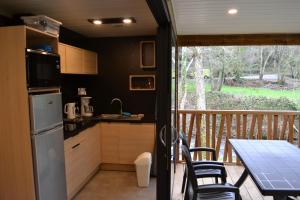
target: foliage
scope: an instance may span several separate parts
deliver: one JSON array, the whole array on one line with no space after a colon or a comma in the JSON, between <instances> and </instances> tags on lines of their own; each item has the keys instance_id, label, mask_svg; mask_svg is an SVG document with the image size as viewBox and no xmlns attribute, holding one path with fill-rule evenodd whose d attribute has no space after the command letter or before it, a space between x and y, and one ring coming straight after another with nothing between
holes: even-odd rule
<instances>
[{"instance_id":1,"label":"foliage","mask_svg":"<svg viewBox=\"0 0 300 200\"><path fill-rule=\"evenodd\" d=\"M261 96L238 96L221 92L208 92L206 93L207 101L207 109L233 110L297 110L297 106L295 103L288 99L284 97L276 98L268 98Z\"/></svg>"},{"instance_id":2,"label":"foliage","mask_svg":"<svg viewBox=\"0 0 300 200\"><path fill-rule=\"evenodd\" d=\"M196 83L200 81L196 77L195 57L200 56L203 67L202 76L206 76L206 81L205 91L217 91L222 92L222 98L226 99L224 93L234 96L233 103L227 101L226 105L233 106L237 105L241 99L252 106L244 106L245 108L254 109L254 107L258 109L275 109L273 105L277 105L282 109L293 109L300 105L300 84L292 81L296 79L300 79L300 46L294 46L282 45L276 46L266 45L264 46L224 46L202 47L182 47L179 56L179 100L180 108L189 107L195 107L196 103L195 99L200 93L196 91ZM250 85L248 80L256 80L262 85L256 85L260 88L255 88ZM266 74L269 74L274 77L271 84L269 79L266 82ZM199 51L192 51L197 48ZM277 82L277 86L272 87ZM271 86L266 86L269 82ZM194 55L197 53L202 55ZM269 88L277 88L275 90ZM269 104L269 108L265 107ZM258 77L256 78L249 78L250 77ZM242 102L241 105L246 104ZM233 109L237 109L235 106Z\"/></svg>"}]
</instances>

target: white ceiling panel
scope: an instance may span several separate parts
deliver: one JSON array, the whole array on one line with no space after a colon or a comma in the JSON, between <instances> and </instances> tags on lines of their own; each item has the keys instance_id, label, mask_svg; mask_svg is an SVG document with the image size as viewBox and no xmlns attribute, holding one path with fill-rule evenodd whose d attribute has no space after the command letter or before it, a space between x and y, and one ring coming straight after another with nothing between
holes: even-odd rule
<instances>
[{"instance_id":1,"label":"white ceiling panel","mask_svg":"<svg viewBox=\"0 0 300 200\"><path fill-rule=\"evenodd\" d=\"M251 34L274 33L300 33L300 0L172 0L173 7L178 35L207 35L230 34ZM227 11L232 8L238 9L238 13L235 15L229 15Z\"/></svg>"},{"instance_id":2,"label":"white ceiling panel","mask_svg":"<svg viewBox=\"0 0 300 200\"><path fill-rule=\"evenodd\" d=\"M157 24L145 0L50 0L0 0L0 6L1 10L5 11L4 15L10 14L10 15L22 13L43 14L62 22L64 27L89 37L104 37L127 36L152 35L156 33ZM134 17L137 23L128 25L120 26L105 25L95 26L86 20L90 18L114 18L116 17Z\"/></svg>"}]
</instances>

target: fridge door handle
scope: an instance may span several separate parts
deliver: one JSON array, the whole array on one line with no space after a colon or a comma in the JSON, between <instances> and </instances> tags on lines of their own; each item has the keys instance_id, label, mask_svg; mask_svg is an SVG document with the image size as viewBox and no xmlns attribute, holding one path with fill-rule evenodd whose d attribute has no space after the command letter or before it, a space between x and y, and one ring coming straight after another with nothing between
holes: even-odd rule
<instances>
[{"instance_id":1,"label":"fridge door handle","mask_svg":"<svg viewBox=\"0 0 300 200\"><path fill-rule=\"evenodd\" d=\"M160 140L164 147L166 147L166 141L165 143L164 138L166 138L166 125L164 125L161 129L159 134Z\"/></svg>"}]
</instances>

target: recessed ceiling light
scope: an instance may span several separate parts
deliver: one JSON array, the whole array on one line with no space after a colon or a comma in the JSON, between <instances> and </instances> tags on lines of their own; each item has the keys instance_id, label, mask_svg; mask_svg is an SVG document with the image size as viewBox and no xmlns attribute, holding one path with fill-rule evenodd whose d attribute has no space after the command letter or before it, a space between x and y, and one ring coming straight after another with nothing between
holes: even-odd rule
<instances>
[{"instance_id":1,"label":"recessed ceiling light","mask_svg":"<svg viewBox=\"0 0 300 200\"><path fill-rule=\"evenodd\" d=\"M108 18L88 19L88 23L89 22L95 25L107 25L112 24L110 25L115 24L129 24L136 23L136 22L135 18L131 17L127 17L129 18Z\"/></svg>"},{"instance_id":2,"label":"recessed ceiling light","mask_svg":"<svg viewBox=\"0 0 300 200\"><path fill-rule=\"evenodd\" d=\"M131 24L132 23L132 19L128 18L124 18L123 21L123 23L127 24Z\"/></svg>"},{"instance_id":3,"label":"recessed ceiling light","mask_svg":"<svg viewBox=\"0 0 300 200\"><path fill-rule=\"evenodd\" d=\"M238 12L238 10L234 8L228 10L228 14L233 15L237 14Z\"/></svg>"},{"instance_id":4,"label":"recessed ceiling light","mask_svg":"<svg viewBox=\"0 0 300 200\"><path fill-rule=\"evenodd\" d=\"M93 20L92 23L96 25L101 25L102 23L102 21L100 20Z\"/></svg>"}]
</instances>

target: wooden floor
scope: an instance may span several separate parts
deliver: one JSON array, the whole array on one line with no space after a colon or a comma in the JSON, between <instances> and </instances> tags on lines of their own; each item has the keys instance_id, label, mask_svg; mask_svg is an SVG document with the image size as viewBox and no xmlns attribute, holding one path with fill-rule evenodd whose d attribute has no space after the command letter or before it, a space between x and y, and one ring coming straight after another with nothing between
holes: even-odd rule
<instances>
[{"instance_id":1,"label":"wooden floor","mask_svg":"<svg viewBox=\"0 0 300 200\"><path fill-rule=\"evenodd\" d=\"M120 200L118 199L127 200L156 200L156 179L151 177L150 186L147 188L139 188L137 185L136 174L133 172L104 171L103 171L99 171L83 189L79 193L75 198L75 200ZM274 198L270 197L262 196L257 188L251 179L252 178L248 178L244 183L240 189L240 192L243 200L271 200ZM181 193L181 189L183 170L183 164L178 164L177 169L174 185L173 196L172 200L183 200L183 197ZM243 166L227 165L226 164L226 168L228 176L227 181L230 183L235 183L241 175L243 170ZM200 180L199 184L206 184L213 183L213 179L209 178L209 179Z\"/></svg>"},{"instance_id":2,"label":"wooden floor","mask_svg":"<svg viewBox=\"0 0 300 200\"><path fill-rule=\"evenodd\" d=\"M254 183L250 177L248 177L240 189L240 193L242 197L243 200L273 200L273 197L269 196L262 196L261 194ZM177 170L176 174L175 181L173 196L173 200L183 200L183 197L181 193L181 187L183 171L183 165L181 164L177 166ZM234 183L238 180L244 169L243 166L230 165L226 165L227 177L227 182L230 183ZM212 178L208 178L206 179L201 179L199 180L199 184L210 184L215 182ZM300 200L300 197L297 198Z\"/></svg>"}]
</instances>

